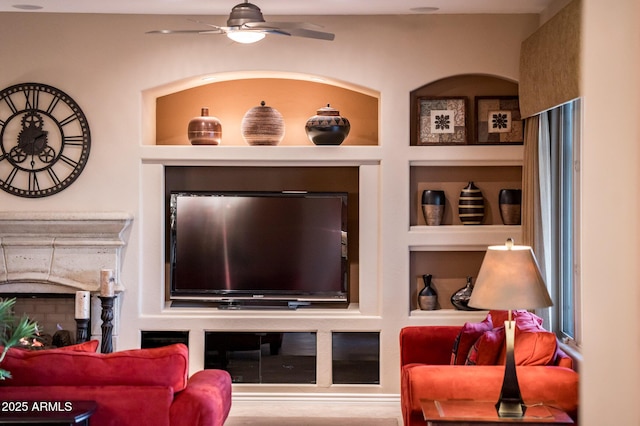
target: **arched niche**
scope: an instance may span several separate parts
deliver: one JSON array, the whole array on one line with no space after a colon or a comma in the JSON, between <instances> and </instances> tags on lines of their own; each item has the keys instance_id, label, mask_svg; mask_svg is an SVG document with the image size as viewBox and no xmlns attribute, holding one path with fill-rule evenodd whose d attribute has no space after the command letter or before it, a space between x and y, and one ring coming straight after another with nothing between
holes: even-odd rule
<instances>
[{"instance_id":1,"label":"arched niche","mask_svg":"<svg viewBox=\"0 0 640 426\"><path fill-rule=\"evenodd\" d=\"M155 145L188 145L187 128L189 121L200 113L202 107L207 107L210 115L217 117L222 123L222 146L246 146L240 131L242 119L246 112L263 101L280 112L285 120L285 136L280 145L291 146L313 145L307 137L304 129L306 121L328 103L350 121L352 131L342 145L378 145L379 92L317 76L272 72L266 73L231 73L209 76L192 83L191 87L184 83L177 85L178 90L163 89L164 93L155 97Z\"/></svg>"},{"instance_id":2,"label":"arched niche","mask_svg":"<svg viewBox=\"0 0 640 426\"><path fill-rule=\"evenodd\" d=\"M467 97L467 115L468 143L472 144L477 141L476 130L476 117L475 98L479 96L518 96L518 83L511 80L496 76L477 74L464 74L444 78L428 83L410 92L410 104L411 116L410 120L411 132L410 146L418 145L418 97Z\"/></svg>"}]
</instances>

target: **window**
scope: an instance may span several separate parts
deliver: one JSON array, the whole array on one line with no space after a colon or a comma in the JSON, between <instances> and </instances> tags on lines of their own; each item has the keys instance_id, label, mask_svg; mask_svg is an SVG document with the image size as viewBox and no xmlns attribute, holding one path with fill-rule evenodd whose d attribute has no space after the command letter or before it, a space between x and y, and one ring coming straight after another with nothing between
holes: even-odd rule
<instances>
[{"instance_id":1,"label":"window","mask_svg":"<svg viewBox=\"0 0 640 426\"><path fill-rule=\"evenodd\" d=\"M542 144L549 153L548 163L550 172L549 190L550 200L550 225L547 231L552 264L548 265L548 275L550 279L550 288L554 301L554 310L551 315L552 327L564 341L580 345L580 324L579 320L580 308L579 300L580 268L579 242L580 232L579 214L580 188L579 168L581 113L581 100L575 100L544 113L541 122L546 121L548 132L541 131L541 135L548 134L548 145Z\"/></svg>"}]
</instances>

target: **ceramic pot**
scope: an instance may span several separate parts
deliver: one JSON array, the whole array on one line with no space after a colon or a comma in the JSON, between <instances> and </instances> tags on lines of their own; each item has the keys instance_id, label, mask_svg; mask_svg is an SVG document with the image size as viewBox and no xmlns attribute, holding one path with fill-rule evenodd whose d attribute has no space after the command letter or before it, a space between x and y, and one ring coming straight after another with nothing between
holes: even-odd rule
<instances>
[{"instance_id":1,"label":"ceramic pot","mask_svg":"<svg viewBox=\"0 0 640 426\"><path fill-rule=\"evenodd\" d=\"M466 286L460 289L453 294L451 298L451 302L454 307L459 310L479 310L468 306L468 304L474 287L471 276L468 276Z\"/></svg>"},{"instance_id":2,"label":"ceramic pot","mask_svg":"<svg viewBox=\"0 0 640 426\"><path fill-rule=\"evenodd\" d=\"M218 145L221 143L222 131L222 127L219 119L213 116L209 116L209 111L207 107L203 107L201 110L201 116L192 118L188 124L188 139L192 145Z\"/></svg>"},{"instance_id":3,"label":"ceramic pot","mask_svg":"<svg viewBox=\"0 0 640 426\"><path fill-rule=\"evenodd\" d=\"M308 137L315 145L340 145L348 135L350 131L350 124L347 118L340 116L339 110L332 109L328 103L327 106L319 109L316 115L308 119L305 126L305 130Z\"/></svg>"},{"instance_id":4,"label":"ceramic pot","mask_svg":"<svg viewBox=\"0 0 640 426\"><path fill-rule=\"evenodd\" d=\"M484 198L481 190L471 181L470 181L467 186L461 190L458 207L459 218L464 225L481 225L484 219Z\"/></svg>"},{"instance_id":5,"label":"ceramic pot","mask_svg":"<svg viewBox=\"0 0 640 426\"><path fill-rule=\"evenodd\" d=\"M437 309L438 297L437 293L432 286L432 275L428 274L423 275L424 288L419 292L418 299L418 303L421 310L433 310Z\"/></svg>"},{"instance_id":6,"label":"ceramic pot","mask_svg":"<svg viewBox=\"0 0 640 426\"><path fill-rule=\"evenodd\" d=\"M446 199L444 190L431 190L427 189L422 192L421 205L422 203L422 210L426 225L431 226L437 226L441 224L443 218Z\"/></svg>"},{"instance_id":7,"label":"ceramic pot","mask_svg":"<svg viewBox=\"0 0 640 426\"><path fill-rule=\"evenodd\" d=\"M285 131L285 127L283 118L280 112L274 108L267 106L263 100L260 106L254 107L247 111L242 120L241 127L241 132L244 139L249 145L278 145L284 137Z\"/></svg>"},{"instance_id":8,"label":"ceramic pot","mask_svg":"<svg viewBox=\"0 0 640 426\"><path fill-rule=\"evenodd\" d=\"M499 204L502 221L506 225L519 225L521 222L521 209L522 189L501 189L499 193Z\"/></svg>"}]
</instances>

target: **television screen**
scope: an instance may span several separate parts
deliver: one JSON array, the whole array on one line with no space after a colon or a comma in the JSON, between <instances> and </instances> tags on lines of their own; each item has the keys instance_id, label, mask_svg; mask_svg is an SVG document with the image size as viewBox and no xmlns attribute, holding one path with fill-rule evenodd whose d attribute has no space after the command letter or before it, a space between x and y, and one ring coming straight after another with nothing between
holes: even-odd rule
<instances>
[{"instance_id":1,"label":"television screen","mask_svg":"<svg viewBox=\"0 0 640 426\"><path fill-rule=\"evenodd\" d=\"M170 195L170 237L171 299L253 300L347 301L347 193L283 193L177 192Z\"/></svg>"}]
</instances>

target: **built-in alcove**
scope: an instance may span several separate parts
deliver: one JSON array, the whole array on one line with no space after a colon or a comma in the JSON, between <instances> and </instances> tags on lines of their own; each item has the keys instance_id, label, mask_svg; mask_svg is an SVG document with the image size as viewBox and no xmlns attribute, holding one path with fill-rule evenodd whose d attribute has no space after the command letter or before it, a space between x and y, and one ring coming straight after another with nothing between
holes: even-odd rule
<instances>
[{"instance_id":1,"label":"built-in alcove","mask_svg":"<svg viewBox=\"0 0 640 426\"><path fill-rule=\"evenodd\" d=\"M344 167L243 167L227 166L166 166L165 171L165 186L166 226L165 235L170 236L170 211L169 204L171 191L274 191L343 192L348 194L347 225L347 246L349 303L359 303L359 275L358 271L359 259L359 168L350 166ZM167 268L170 257L168 236L165 240L165 264ZM166 273L166 300L169 300L170 274Z\"/></svg>"},{"instance_id":2,"label":"built-in alcove","mask_svg":"<svg viewBox=\"0 0 640 426\"><path fill-rule=\"evenodd\" d=\"M231 375L234 383L243 383L316 384L317 332L205 332L205 341L204 368L227 370ZM331 332L332 384L342 385L355 384L380 384L380 337L378 332Z\"/></svg>"},{"instance_id":3,"label":"built-in alcove","mask_svg":"<svg viewBox=\"0 0 640 426\"><path fill-rule=\"evenodd\" d=\"M412 207L410 213L410 225L426 226L421 204L422 192L427 189L445 191L445 207L442 225L461 225L462 223L458 214L458 200L462 190L471 180L482 192L485 207L483 225L503 225L499 204L499 194L501 189L522 189L522 167L518 166L485 167L480 166L415 166L410 169L411 176L410 189L412 196Z\"/></svg>"},{"instance_id":4,"label":"built-in alcove","mask_svg":"<svg viewBox=\"0 0 640 426\"><path fill-rule=\"evenodd\" d=\"M380 336L378 332L332 332L332 384L380 384Z\"/></svg>"},{"instance_id":5,"label":"built-in alcove","mask_svg":"<svg viewBox=\"0 0 640 426\"><path fill-rule=\"evenodd\" d=\"M187 346L189 345L189 331L176 331L164 330L160 331L152 330L142 330L141 333L140 345L142 349L160 347L174 344L181 343Z\"/></svg>"},{"instance_id":6,"label":"built-in alcove","mask_svg":"<svg viewBox=\"0 0 640 426\"><path fill-rule=\"evenodd\" d=\"M432 286L438 294L438 302L437 309L454 309L450 299L455 292L466 285L466 277L471 276L474 284L485 254L485 251L414 251L410 253L411 275L414 279L411 285L411 309L418 309L418 293L424 286L422 277L426 274L432 275Z\"/></svg>"},{"instance_id":7,"label":"built-in alcove","mask_svg":"<svg viewBox=\"0 0 640 426\"><path fill-rule=\"evenodd\" d=\"M264 101L267 106L274 108L282 114L285 126L285 136L279 146L313 146L305 134L305 124L310 117L316 115L317 110L328 105L338 110L351 123L351 130L343 145L378 145L378 122L379 100L377 94L369 90L311 75L300 75L289 73L263 73L244 75L219 75L209 76L206 85L201 82L194 87L183 88L156 98L155 145L188 145L187 128L189 121L200 113L202 107L207 107L210 115L219 119L222 126L222 146L248 146L241 136L241 121L246 112Z\"/></svg>"},{"instance_id":8,"label":"built-in alcove","mask_svg":"<svg viewBox=\"0 0 640 426\"><path fill-rule=\"evenodd\" d=\"M467 97L466 117L467 125L467 144L473 144L477 142L476 127L476 119L475 98L479 96L489 96L493 97L506 96L518 96L518 83L495 76L475 74L463 74L444 78L424 85L410 92L410 146L418 146L418 98L423 97Z\"/></svg>"},{"instance_id":9,"label":"built-in alcove","mask_svg":"<svg viewBox=\"0 0 640 426\"><path fill-rule=\"evenodd\" d=\"M205 332L205 342L204 369L223 369L229 372L234 383L283 383L316 384L316 361L317 353L316 332Z\"/></svg>"}]
</instances>

